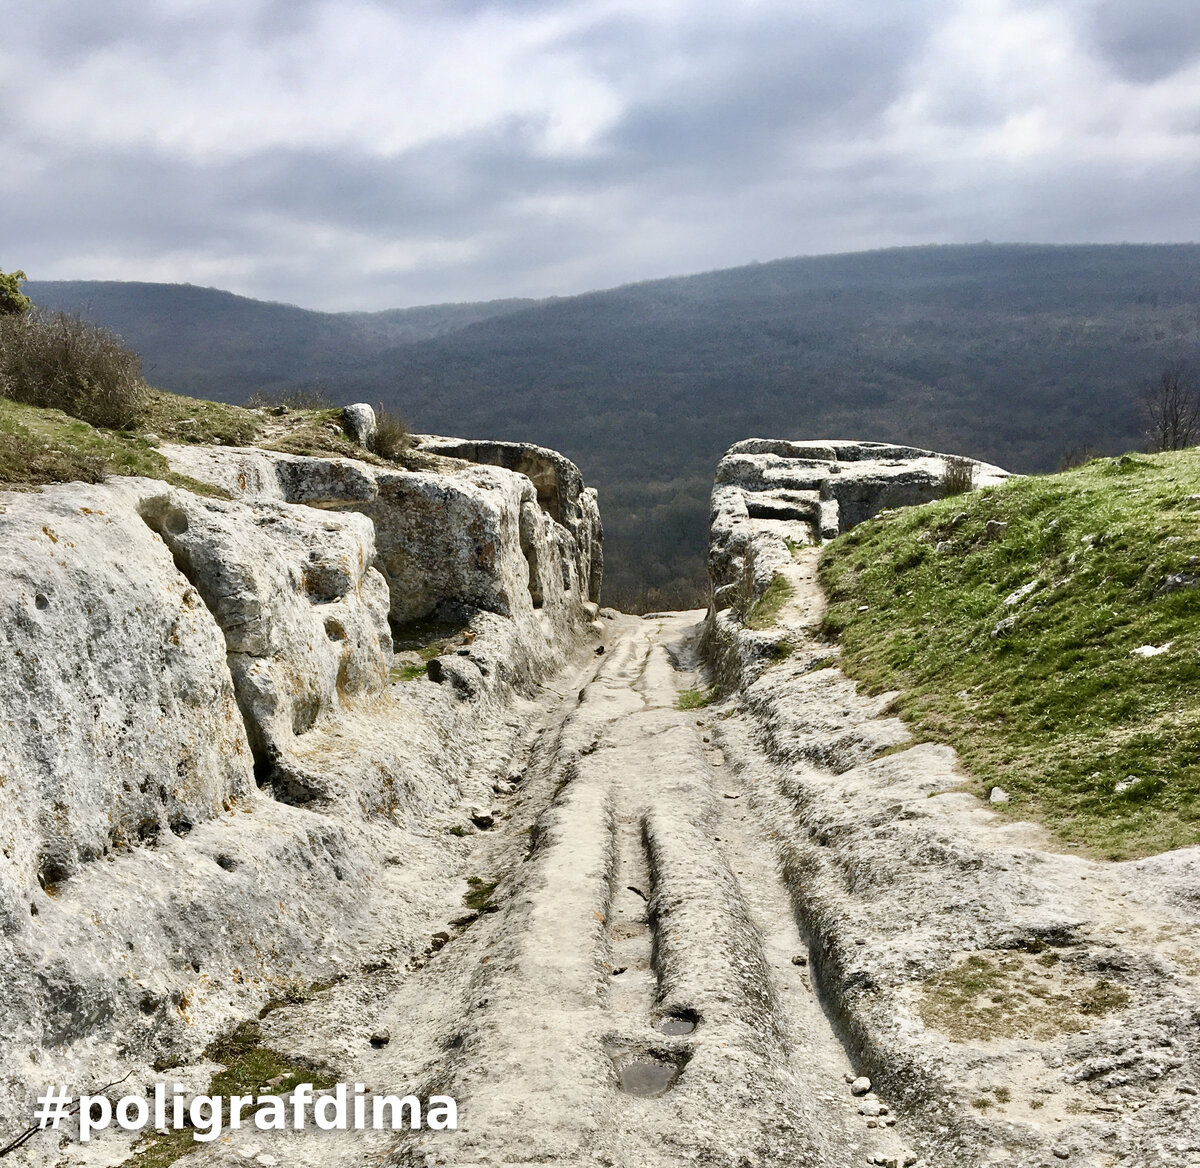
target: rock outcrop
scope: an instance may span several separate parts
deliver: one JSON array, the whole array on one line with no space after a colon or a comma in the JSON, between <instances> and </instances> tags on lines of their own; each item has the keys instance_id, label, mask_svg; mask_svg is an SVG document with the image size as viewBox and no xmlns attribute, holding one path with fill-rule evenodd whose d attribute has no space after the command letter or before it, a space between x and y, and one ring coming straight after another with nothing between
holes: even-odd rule
<instances>
[{"instance_id":1,"label":"rock outcrop","mask_svg":"<svg viewBox=\"0 0 1200 1168\"><path fill-rule=\"evenodd\" d=\"M715 597L705 625L708 658L724 695L736 695L738 717L714 723L714 736L729 763L749 780L748 806L771 838L808 949L804 961L854 1063L932 1154L920 1163L976 1165L986 1160L1032 1168L1054 1162L1177 1165L1198 1147L1189 1117L1200 1058L1194 946L1200 849L1188 848L1141 860L1109 864L1068 851L1040 827L1001 814L1007 795L997 787L979 799L949 746L913 742L892 704L895 695L866 693L838 669L839 649L821 630L825 604L816 576L821 541L883 509L939 497L945 457L927 452L867 444L754 442L736 445L721 463L713 499L710 565ZM1002 482L1004 471L976 464L977 484ZM776 604L760 604L777 579Z\"/></svg>"},{"instance_id":2,"label":"rock outcrop","mask_svg":"<svg viewBox=\"0 0 1200 1168\"><path fill-rule=\"evenodd\" d=\"M791 548L829 539L885 509L926 502L943 496L947 472L965 471L975 486L992 485L1009 477L1008 471L974 460L893 444L852 441L794 441L751 439L737 443L728 450L718 465L711 504L708 567L716 611L753 603L791 556Z\"/></svg>"},{"instance_id":3,"label":"rock outcrop","mask_svg":"<svg viewBox=\"0 0 1200 1168\"><path fill-rule=\"evenodd\" d=\"M446 892L437 836L470 822L463 805L486 803L524 729L521 710L545 679L595 642L601 536L594 498L569 462L553 456L554 486L502 466L428 454L428 469L405 471L354 460L199 446L164 448L176 469L227 497L210 497L145 478L0 494L0 1123L7 1129L27 1115L32 1091L47 1082L100 1083L138 1064L195 1056L217 1029L291 981L307 982L356 957L367 890L392 869L409 873L405 908L388 926L389 943L405 956L421 949L413 922ZM395 669L394 638L427 650Z\"/></svg>"}]
</instances>

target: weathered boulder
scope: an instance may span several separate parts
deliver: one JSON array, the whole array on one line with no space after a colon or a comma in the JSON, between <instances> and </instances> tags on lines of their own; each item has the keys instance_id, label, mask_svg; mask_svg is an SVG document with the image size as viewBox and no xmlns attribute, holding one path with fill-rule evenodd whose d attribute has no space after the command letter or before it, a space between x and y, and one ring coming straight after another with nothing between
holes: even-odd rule
<instances>
[{"instance_id":1,"label":"weathered boulder","mask_svg":"<svg viewBox=\"0 0 1200 1168\"><path fill-rule=\"evenodd\" d=\"M426 620L463 621L475 610L507 616L540 610L557 620L585 619L584 605L596 602L602 576L602 532L594 490L583 488L577 467L556 453L514 443L481 444L423 438L421 449L444 456L439 470L384 468L351 459L307 457L252 449L170 446L163 448L175 469L249 500L280 499L327 510L357 510L371 519L375 533L376 565L390 588L390 619L397 624ZM494 462L482 457L477 464L449 451L488 454L493 446L499 451ZM501 466L501 453L509 461L526 469Z\"/></svg>"},{"instance_id":2,"label":"weathered boulder","mask_svg":"<svg viewBox=\"0 0 1200 1168\"><path fill-rule=\"evenodd\" d=\"M538 506L573 536L580 579L587 582L587 599L599 604L603 572L602 533L596 490L585 487L578 466L556 451L526 443L494 441L473 441L435 436L423 436L417 439L418 449L475 463L499 466L527 477L534 486Z\"/></svg>"},{"instance_id":3,"label":"weathered boulder","mask_svg":"<svg viewBox=\"0 0 1200 1168\"><path fill-rule=\"evenodd\" d=\"M376 413L368 403L356 403L344 407L342 413L342 422L348 436L358 445L366 449L371 448L377 429Z\"/></svg>"},{"instance_id":4,"label":"weathered boulder","mask_svg":"<svg viewBox=\"0 0 1200 1168\"><path fill-rule=\"evenodd\" d=\"M310 730L320 719L338 713L343 699L380 693L386 683L391 651L387 586L374 567L374 533L370 521L358 514L333 515L286 503L247 504L212 500L168 488L139 502L140 514L168 546L180 571L192 583L224 633L229 666L255 757L272 763L286 754L293 738Z\"/></svg>"}]
</instances>

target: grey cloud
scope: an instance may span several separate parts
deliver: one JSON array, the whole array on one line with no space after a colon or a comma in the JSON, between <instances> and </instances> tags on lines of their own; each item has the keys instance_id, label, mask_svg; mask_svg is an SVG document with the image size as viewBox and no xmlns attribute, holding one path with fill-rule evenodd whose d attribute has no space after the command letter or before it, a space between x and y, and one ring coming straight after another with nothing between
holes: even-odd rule
<instances>
[{"instance_id":1,"label":"grey cloud","mask_svg":"<svg viewBox=\"0 0 1200 1168\"><path fill-rule=\"evenodd\" d=\"M220 38L240 25L246 37L262 44L303 30L327 0L247 0L243 3L182 10L151 0L108 0L103 4L82 3L77 0L41 0L38 4L25 6L15 22L46 63L73 64L103 51L123 49L161 59L215 51Z\"/></svg>"},{"instance_id":2,"label":"grey cloud","mask_svg":"<svg viewBox=\"0 0 1200 1168\"><path fill-rule=\"evenodd\" d=\"M630 108L603 141L614 158L634 167L706 169L717 180L738 181L738 166L766 166L802 144L841 130L863 129L895 99L903 88L905 71L928 33L928 21L920 17L920 5L900 11L885 6L874 13L875 18L841 21L793 12L739 28L734 37L722 25L688 31L672 43L657 43L630 21L595 30L575 49L583 58L600 63L633 92ZM657 61L674 55L705 63L667 94L639 95L640 79L654 77ZM626 52L624 46L637 44L641 49Z\"/></svg>"},{"instance_id":3,"label":"grey cloud","mask_svg":"<svg viewBox=\"0 0 1200 1168\"><path fill-rule=\"evenodd\" d=\"M576 32L531 52L528 68L567 63L610 87L619 109L610 127L575 149L550 148L554 104L520 117L496 112L488 125L385 156L347 133L334 144L245 147L232 156L137 144L98 149L50 129L43 138L5 110L0 82L0 151L31 164L0 171L4 218L0 260L39 275L156 278L162 273L316 307L375 307L510 295L544 295L801 253L907 243L995 238L1062 241L1196 237L1200 219L1191 197L1198 175L1191 163L1143 160L1138 169L1045 156L981 162L922 145L920 126L903 149L888 138L887 112L910 91L922 53L952 0L742 9L698 3L676 20L590 18L586 0L357 0L395 13L441 18L449 30L487 10L516 14L578 9ZM53 72L105 47L126 52L134 70L142 52L205 54L224 28L215 2L200 17L176 19L153 3L115 0L98 20L83 3L49 0L33 27L24 16L30 73ZM1163 19L1147 29L1117 0L1061 0L1076 16L1082 37L1125 75L1147 77L1171 71L1200 44L1200 13L1158 0ZM1003 86L985 100L964 71L934 86L925 108L938 132L1004 124ZM237 36L297 37L319 12L343 0L261 0L240 10ZM379 257L397 243L420 259L377 270ZM253 110L256 78L245 78L243 96Z\"/></svg>"},{"instance_id":4,"label":"grey cloud","mask_svg":"<svg viewBox=\"0 0 1200 1168\"><path fill-rule=\"evenodd\" d=\"M1200 9L1193 0L1091 0L1082 11L1085 34L1099 53L1127 80L1138 82L1153 82L1171 74L1200 57Z\"/></svg>"}]
</instances>

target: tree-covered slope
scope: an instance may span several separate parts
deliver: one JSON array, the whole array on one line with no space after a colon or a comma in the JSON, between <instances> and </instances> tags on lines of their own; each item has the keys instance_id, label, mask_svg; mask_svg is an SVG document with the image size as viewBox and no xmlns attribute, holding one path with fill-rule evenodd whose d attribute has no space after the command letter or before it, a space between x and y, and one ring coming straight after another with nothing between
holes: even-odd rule
<instances>
[{"instance_id":1,"label":"tree-covered slope","mask_svg":"<svg viewBox=\"0 0 1200 1168\"><path fill-rule=\"evenodd\" d=\"M698 598L712 469L727 445L750 436L886 439L969 454L1021 471L1052 469L1067 449L1088 443L1108 452L1140 443L1136 394L1166 363L1200 356L1200 247L1193 245L1064 247L979 245L918 248L785 260L519 306L471 306L460 318L438 317L440 335L389 339L377 313L368 330L354 314L316 314L240 300L209 316L198 302L181 316L105 319L146 353L151 377L163 386L226 400L241 400L261 384L323 382L337 399L362 398L398 409L417 429L540 442L564 451L601 490L608 544L610 599L625 602L645 588L650 607ZM247 332L275 339L252 353L244 346Z\"/></svg>"}]
</instances>

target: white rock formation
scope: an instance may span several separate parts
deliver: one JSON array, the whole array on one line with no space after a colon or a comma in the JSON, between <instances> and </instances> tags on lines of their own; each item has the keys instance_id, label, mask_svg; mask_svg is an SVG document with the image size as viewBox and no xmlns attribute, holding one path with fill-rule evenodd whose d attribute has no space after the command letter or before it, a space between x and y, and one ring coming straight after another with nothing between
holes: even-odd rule
<instances>
[{"instance_id":1,"label":"white rock formation","mask_svg":"<svg viewBox=\"0 0 1200 1168\"><path fill-rule=\"evenodd\" d=\"M751 439L732 445L718 465L711 506L709 568L716 610L727 609L740 598L761 592L790 557L789 545L820 543L885 509L925 502L941 497L948 466L955 461L971 465L976 487L1003 482L1010 473L992 465L914 448L883 443L836 440L798 441Z\"/></svg>"},{"instance_id":2,"label":"white rock formation","mask_svg":"<svg viewBox=\"0 0 1200 1168\"><path fill-rule=\"evenodd\" d=\"M358 445L366 449L371 448L377 429L377 421L375 412L369 404L363 403L348 404L342 411L342 421L348 436Z\"/></svg>"},{"instance_id":3,"label":"white rock formation","mask_svg":"<svg viewBox=\"0 0 1200 1168\"><path fill-rule=\"evenodd\" d=\"M447 900L446 828L466 821L460 805L489 799L524 729L522 713L538 686L577 651L591 658L600 536L594 500L575 475L557 501L569 529L539 504L538 488L521 472L428 455L429 470L407 472L355 462L220 448L165 446L176 468L231 495L211 499L146 478L59 485L0 498L0 1131L25 1123L34 1091L50 1081L88 1087L152 1062L193 1057L228 1019L247 1015L284 982L330 976L378 926L363 917L366 889L402 871L406 889L388 922L388 942L402 955L420 951L430 913ZM429 677L392 681L392 628L431 618L445 623Z\"/></svg>"}]
</instances>

